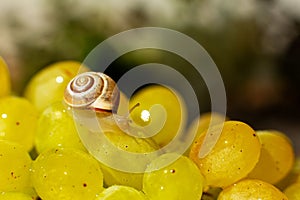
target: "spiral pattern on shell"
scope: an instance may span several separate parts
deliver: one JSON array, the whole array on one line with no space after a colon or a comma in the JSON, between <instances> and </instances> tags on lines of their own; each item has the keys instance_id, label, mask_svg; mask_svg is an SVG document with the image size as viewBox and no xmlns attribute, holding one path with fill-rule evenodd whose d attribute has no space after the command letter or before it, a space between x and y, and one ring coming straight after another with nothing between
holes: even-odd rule
<instances>
[{"instance_id":1,"label":"spiral pattern on shell","mask_svg":"<svg viewBox=\"0 0 300 200\"><path fill-rule=\"evenodd\" d=\"M73 78L69 83L65 91L64 98L65 102L70 106L76 108L91 108L95 110L111 111L117 107L119 102L119 91L117 87L115 82L108 76L102 73L98 72L87 72L80 74Z\"/></svg>"}]
</instances>

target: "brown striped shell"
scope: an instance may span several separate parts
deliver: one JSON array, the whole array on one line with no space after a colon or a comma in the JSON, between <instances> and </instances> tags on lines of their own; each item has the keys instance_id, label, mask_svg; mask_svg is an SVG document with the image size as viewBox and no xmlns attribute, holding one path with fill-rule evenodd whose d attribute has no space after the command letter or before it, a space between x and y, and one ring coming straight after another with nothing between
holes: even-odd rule
<instances>
[{"instance_id":1,"label":"brown striped shell","mask_svg":"<svg viewBox=\"0 0 300 200\"><path fill-rule=\"evenodd\" d=\"M120 93L114 80L108 76L102 73L98 72L87 72L80 74L75 77L70 81L65 90L64 96L64 100L66 104L73 108L86 109L92 109L101 112L101 111L110 112L117 110L119 102L119 97Z\"/></svg>"}]
</instances>

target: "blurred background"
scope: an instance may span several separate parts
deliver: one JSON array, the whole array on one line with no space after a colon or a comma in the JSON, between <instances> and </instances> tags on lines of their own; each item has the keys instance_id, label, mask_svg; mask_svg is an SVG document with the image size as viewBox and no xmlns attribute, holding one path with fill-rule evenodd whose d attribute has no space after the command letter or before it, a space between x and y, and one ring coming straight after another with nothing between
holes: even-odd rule
<instances>
[{"instance_id":1,"label":"blurred background","mask_svg":"<svg viewBox=\"0 0 300 200\"><path fill-rule=\"evenodd\" d=\"M298 155L300 155L300 20L300 0L294 0L162 0L143 1L139 0L84 0L51 0L0 0L0 54L9 65L15 94L21 95L29 79L39 70L51 63L64 60L72 60L83 61L86 56L94 47L107 38L122 31L137 27L152 26L166 27L182 32L199 42L208 52L218 67L223 77L227 93L228 107L227 115L232 119L237 119L247 122L256 129L277 129L289 135L293 141ZM117 80L125 71L139 64L151 62L163 63L186 72L189 77L189 64L182 59L164 52L150 52L146 50L126 55L114 62L108 73ZM199 84L195 86L200 100L200 107L202 112L209 111L210 107L208 94L203 83L199 80Z\"/></svg>"}]
</instances>

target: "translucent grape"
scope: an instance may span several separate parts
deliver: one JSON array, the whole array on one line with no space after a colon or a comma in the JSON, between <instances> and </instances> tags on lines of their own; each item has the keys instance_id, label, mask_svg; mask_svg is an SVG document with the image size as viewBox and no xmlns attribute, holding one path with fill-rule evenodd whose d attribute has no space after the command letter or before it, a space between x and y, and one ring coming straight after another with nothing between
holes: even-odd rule
<instances>
[{"instance_id":1,"label":"translucent grape","mask_svg":"<svg viewBox=\"0 0 300 200\"><path fill-rule=\"evenodd\" d=\"M115 129L115 131L108 131L104 133L107 137L116 147L128 152L140 153L151 152L157 150L158 148L157 144L153 140L149 139L137 138L130 136L123 132L119 129ZM117 170L104 164L100 164L103 171L105 184L109 186L117 184L118 185L124 185L133 187L139 190L142 188L142 184L143 174L141 173L130 173ZM112 155L111 159L117 160L120 155L116 155L115 159ZM132 161L132 165L137 161ZM125 164L127 163L122 163Z\"/></svg>"},{"instance_id":2,"label":"translucent grape","mask_svg":"<svg viewBox=\"0 0 300 200\"><path fill-rule=\"evenodd\" d=\"M289 200L300 200L300 182L296 183L295 183L291 185L284 190L285 195L287 196Z\"/></svg>"},{"instance_id":3,"label":"translucent grape","mask_svg":"<svg viewBox=\"0 0 300 200\"><path fill-rule=\"evenodd\" d=\"M288 198L278 189L274 186L266 182L260 180L252 179L245 179L223 190L220 194L217 200L270 200L287 200Z\"/></svg>"},{"instance_id":4,"label":"translucent grape","mask_svg":"<svg viewBox=\"0 0 300 200\"><path fill-rule=\"evenodd\" d=\"M97 200L146 200L146 199L145 195L141 192L131 187L118 185L114 185L104 190L96 199Z\"/></svg>"},{"instance_id":5,"label":"translucent grape","mask_svg":"<svg viewBox=\"0 0 300 200\"><path fill-rule=\"evenodd\" d=\"M235 121L228 121L223 124L216 125L211 129L200 135L193 144L190 153L190 157L198 166L202 173L205 177L209 186L218 187L226 187L247 176L250 171L254 168L259 159L261 145L255 132L252 128L243 122ZM221 130L221 133L215 145L207 155L203 157L199 155L199 154L206 136L209 143L211 138L216 139L214 135L220 133ZM206 146L202 147L206 149Z\"/></svg>"},{"instance_id":6,"label":"translucent grape","mask_svg":"<svg viewBox=\"0 0 300 200\"><path fill-rule=\"evenodd\" d=\"M34 199L30 196L24 193L14 192L4 192L0 193L0 200L32 200Z\"/></svg>"},{"instance_id":7,"label":"translucent grape","mask_svg":"<svg viewBox=\"0 0 300 200\"><path fill-rule=\"evenodd\" d=\"M201 116L193 120L191 124L188 129L187 133L188 136L192 136L195 135L193 142L206 130L211 126L221 123L224 123L225 120L228 120L228 118L222 114L213 112L214 113L209 112L207 113L201 114ZM185 155L188 155L190 151L190 147L186 152Z\"/></svg>"},{"instance_id":8,"label":"translucent grape","mask_svg":"<svg viewBox=\"0 0 300 200\"><path fill-rule=\"evenodd\" d=\"M180 199L199 200L201 197L204 184L204 178L195 164L188 158L184 156L179 157L175 162L167 166L159 169L168 159L178 156L174 154L164 154L151 162L151 164L147 167L147 171L144 175L143 184L143 190L147 197L151 199L160 200L175 200Z\"/></svg>"},{"instance_id":9,"label":"translucent grape","mask_svg":"<svg viewBox=\"0 0 300 200\"><path fill-rule=\"evenodd\" d=\"M295 157L292 145L290 141L283 133L277 131L273 131L257 131L256 133L262 145L260 157L259 161L255 167L248 176L250 178L258 179L274 184L281 180L281 179L285 177L292 168L294 163Z\"/></svg>"},{"instance_id":10,"label":"translucent grape","mask_svg":"<svg viewBox=\"0 0 300 200\"><path fill-rule=\"evenodd\" d=\"M35 108L27 99L20 97L9 96L0 99L0 139L7 140L15 142L24 146L27 151L31 150L34 142L34 136L36 131L36 127L38 118L38 114Z\"/></svg>"},{"instance_id":11,"label":"translucent grape","mask_svg":"<svg viewBox=\"0 0 300 200\"><path fill-rule=\"evenodd\" d=\"M58 148L52 150L46 151L40 154L37 159L33 162L32 171L32 179L34 187L37 193L42 199L51 200L58 199L71 200L94 199L103 189L103 176L98 162L93 157L86 153L75 149L66 149Z\"/></svg>"},{"instance_id":12,"label":"translucent grape","mask_svg":"<svg viewBox=\"0 0 300 200\"><path fill-rule=\"evenodd\" d=\"M75 76L76 76L80 69L85 70L84 68L80 68L82 63L71 61L64 61L62 62L58 62L46 67L40 71L36 74L34 76L30 81L26 87L24 95L35 105L39 112L41 112L48 106L57 101L62 101L63 99L64 91L69 81Z\"/></svg>"},{"instance_id":13,"label":"translucent grape","mask_svg":"<svg viewBox=\"0 0 300 200\"><path fill-rule=\"evenodd\" d=\"M294 163L293 167L287 176L278 183L275 185L282 190L283 190L288 186L297 182L300 182L300 157L297 157Z\"/></svg>"},{"instance_id":14,"label":"translucent grape","mask_svg":"<svg viewBox=\"0 0 300 200\"><path fill-rule=\"evenodd\" d=\"M0 82L1 84L0 97L5 96L10 94L11 90L10 76L8 68L5 62L1 56L0 57Z\"/></svg>"},{"instance_id":15,"label":"translucent grape","mask_svg":"<svg viewBox=\"0 0 300 200\"><path fill-rule=\"evenodd\" d=\"M59 147L65 147L76 148L80 150L87 151L81 142L81 141L78 135L76 127L73 119L71 115L71 111L69 111L61 101L60 101L53 104L48 107L42 112L38 121L37 131L35 139L35 143L37 152L40 153L46 150Z\"/></svg>"},{"instance_id":16,"label":"translucent grape","mask_svg":"<svg viewBox=\"0 0 300 200\"><path fill-rule=\"evenodd\" d=\"M146 87L138 91L130 100L130 108L134 107L135 105L140 104L132 111L130 115L134 122L141 126L145 126L150 124L155 128L157 128L157 123L160 123L165 120L164 117L166 117L166 121L161 130L154 135L153 138L160 146L164 146L169 143L180 130L180 125L183 126L186 118L186 109L181 97L176 93L165 87L157 85ZM165 111L165 116L160 110L150 110L155 105L159 105L163 107Z\"/></svg>"},{"instance_id":17,"label":"translucent grape","mask_svg":"<svg viewBox=\"0 0 300 200\"><path fill-rule=\"evenodd\" d=\"M30 168L32 161L28 153L21 145L4 140L0 140L0 191L6 192L13 191L25 192L31 187L30 174Z\"/></svg>"}]
</instances>

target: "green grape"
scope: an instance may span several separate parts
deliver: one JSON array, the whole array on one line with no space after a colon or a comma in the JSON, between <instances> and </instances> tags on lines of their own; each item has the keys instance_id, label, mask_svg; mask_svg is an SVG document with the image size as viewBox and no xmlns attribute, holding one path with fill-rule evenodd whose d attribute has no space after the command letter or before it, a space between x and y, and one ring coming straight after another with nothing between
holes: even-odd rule
<instances>
[{"instance_id":1,"label":"green grape","mask_svg":"<svg viewBox=\"0 0 300 200\"><path fill-rule=\"evenodd\" d=\"M225 120L228 120L228 118L220 113L218 113L212 112L214 113L209 112L208 113L200 114L202 115L198 118L194 119L188 129L188 136L191 135L195 135L193 142L195 142L196 138L197 138L206 130L211 126L221 123L224 123ZM191 147L186 151L185 155L189 155L189 154Z\"/></svg>"},{"instance_id":2,"label":"green grape","mask_svg":"<svg viewBox=\"0 0 300 200\"><path fill-rule=\"evenodd\" d=\"M103 191L96 199L97 200L146 200L146 196L141 192L131 187L119 185L113 185Z\"/></svg>"},{"instance_id":3,"label":"green grape","mask_svg":"<svg viewBox=\"0 0 300 200\"><path fill-rule=\"evenodd\" d=\"M261 152L259 160L255 167L248 176L249 178L258 179L274 184L284 178L292 168L294 163L295 157L292 145L290 141L283 133L276 131L269 131L257 131L256 133L260 141L262 146L261 148Z\"/></svg>"},{"instance_id":4,"label":"green grape","mask_svg":"<svg viewBox=\"0 0 300 200\"><path fill-rule=\"evenodd\" d=\"M34 140L34 136L36 131L36 127L38 118L38 114L35 108L27 99L20 97L9 96L0 99L0 139L12 141L23 145L28 152L33 146Z\"/></svg>"},{"instance_id":5,"label":"green grape","mask_svg":"<svg viewBox=\"0 0 300 200\"><path fill-rule=\"evenodd\" d=\"M287 196L289 200L300 200L300 182L296 183L295 183L287 187L284 191L285 195Z\"/></svg>"},{"instance_id":6,"label":"green grape","mask_svg":"<svg viewBox=\"0 0 300 200\"><path fill-rule=\"evenodd\" d=\"M41 153L33 163L32 168L32 179L33 185L37 193L42 199L51 200L58 199L71 200L94 199L98 193L100 193L103 189L103 175L98 162L88 154L76 149L69 149L57 148Z\"/></svg>"},{"instance_id":7,"label":"green grape","mask_svg":"<svg viewBox=\"0 0 300 200\"><path fill-rule=\"evenodd\" d=\"M143 190L146 195L149 199L158 200L175 200L180 199L199 200L202 194L204 183L204 178L195 164L188 158L184 156L180 156L176 161L160 169L160 167L168 162L168 160L178 156L178 155L171 153L165 154L152 161L148 167L144 175L143 184Z\"/></svg>"},{"instance_id":8,"label":"green grape","mask_svg":"<svg viewBox=\"0 0 300 200\"><path fill-rule=\"evenodd\" d=\"M40 153L46 150L59 147L65 147L76 148L80 150L87 151L81 142L81 141L78 135L77 130L75 126L74 121L71 115L71 111L60 101L53 104L48 107L42 112L38 121L36 137L35 138L35 144L37 152Z\"/></svg>"},{"instance_id":9,"label":"green grape","mask_svg":"<svg viewBox=\"0 0 300 200\"><path fill-rule=\"evenodd\" d=\"M26 87L25 90L24 96L27 98L35 105L39 112L41 112L48 106L57 101L62 101L63 99L64 91L69 81L75 76L76 76L80 69L87 70L84 68L80 68L82 63L71 61L66 61L62 62L58 62L46 67L35 75L30 81Z\"/></svg>"},{"instance_id":10,"label":"green grape","mask_svg":"<svg viewBox=\"0 0 300 200\"><path fill-rule=\"evenodd\" d=\"M23 192L28 191L31 186L30 175L30 169L32 161L28 153L24 148L24 147L18 144L3 140L0 140L0 191L7 192L12 191L16 191Z\"/></svg>"},{"instance_id":11,"label":"green grape","mask_svg":"<svg viewBox=\"0 0 300 200\"><path fill-rule=\"evenodd\" d=\"M0 82L1 84L0 97L6 96L10 94L11 90L10 76L8 68L5 62L1 56L0 57Z\"/></svg>"},{"instance_id":12,"label":"green grape","mask_svg":"<svg viewBox=\"0 0 300 200\"><path fill-rule=\"evenodd\" d=\"M261 146L258 137L253 129L245 123L237 121L228 121L223 124L216 125L209 129L198 137L191 147L190 158L196 163L205 177L209 186L218 187L226 187L247 176L250 171L254 168L259 159ZM205 150L207 144L203 143L205 138L208 140L205 142L214 142L209 140L217 140L215 144L206 156L200 156L200 150ZM220 138L215 138L215 134L219 134L221 130Z\"/></svg>"},{"instance_id":13,"label":"green grape","mask_svg":"<svg viewBox=\"0 0 300 200\"><path fill-rule=\"evenodd\" d=\"M130 99L129 106L131 108L139 104L130 114L133 121L140 126L148 126L153 127L154 131L159 127L163 127L159 130L153 132L157 133L152 137L156 141L158 145L163 146L167 145L184 126L186 118L186 108L181 97L173 91L165 87L157 85L149 86L140 90ZM162 109L154 109L156 105L160 105L165 111L164 115ZM159 124L165 120L164 125Z\"/></svg>"},{"instance_id":14,"label":"green grape","mask_svg":"<svg viewBox=\"0 0 300 200\"><path fill-rule=\"evenodd\" d=\"M257 179L245 179L224 189L219 195L218 200L286 200L288 199L281 191L271 184L268 183Z\"/></svg>"},{"instance_id":15,"label":"green grape","mask_svg":"<svg viewBox=\"0 0 300 200\"><path fill-rule=\"evenodd\" d=\"M299 182L300 182L300 157L297 157L295 160L293 167L287 176L278 183L275 185L282 190L283 190L288 186L294 183Z\"/></svg>"},{"instance_id":16,"label":"green grape","mask_svg":"<svg viewBox=\"0 0 300 200\"><path fill-rule=\"evenodd\" d=\"M119 129L115 129L114 131L106 131L104 134L109 140L113 144L118 148L128 152L141 153L152 152L158 149L157 145L154 141L150 139L136 138L126 134ZM130 173L121 171L108 166L104 164L100 164L103 171L105 184L109 186L116 185L121 185L130 186L140 190L142 187L143 173ZM115 155L115 157L111 155L111 159L117 159L119 155ZM132 163L136 163L133 160ZM125 164L127 163L122 163Z\"/></svg>"},{"instance_id":17,"label":"green grape","mask_svg":"<svg viewBox=\"0 0 300 200\"><path fill-rule=\"evenodd\" d=\"M0 193L0 200L33 200L33 198L31 196L24 193L16 192L4 192Z\"/></svg>"}]
</instances>

